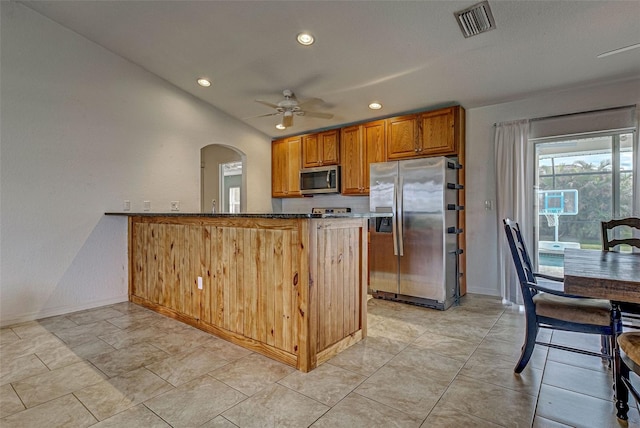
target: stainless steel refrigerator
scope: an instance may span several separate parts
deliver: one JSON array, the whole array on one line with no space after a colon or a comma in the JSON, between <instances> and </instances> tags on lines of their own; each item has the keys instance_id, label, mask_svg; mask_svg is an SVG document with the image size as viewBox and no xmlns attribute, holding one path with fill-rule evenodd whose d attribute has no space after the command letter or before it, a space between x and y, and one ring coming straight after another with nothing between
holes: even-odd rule
<instances>
[{"instance_id":1,"label":"stainless steel refrigerator","mask_svg":"<svg viewBox=\"0 0 640 428\"><path fill-rule=\"evenodd\" d=\"M370 222L370 292L375 297L396 300L445 310L454 303L458 296L458 256L457 235L462 231L457 227L458 211L464 208L457 205L457 190L461 188L457 183L457 176L460 166L454 158L437 157L401 161L374 163L370 165L370 212L393 212L392 218L372 218Z\"/></svg>"}]
</instances>

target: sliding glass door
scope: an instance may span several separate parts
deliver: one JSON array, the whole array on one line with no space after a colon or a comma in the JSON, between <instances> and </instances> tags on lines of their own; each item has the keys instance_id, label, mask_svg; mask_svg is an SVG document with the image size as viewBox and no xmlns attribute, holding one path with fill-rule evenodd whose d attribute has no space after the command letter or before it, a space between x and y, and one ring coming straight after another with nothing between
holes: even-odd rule
<instances>
[{"instance_id":1,"label":"sliding glass door","mask_svg":"<svg viewBox=\"0 0 640 428\"><path fill-rule=\"evenodd\" d=\"M565 248L601 248L600 221L629 216L632 212L633 192L633 133L621 133L609 133L580 137L540 139L534 142L536 167L534 198L538 215L534 230L535 242L535 256L540 272L558 275L563 274L563 254Z\"/></svg>"}]
</instances>

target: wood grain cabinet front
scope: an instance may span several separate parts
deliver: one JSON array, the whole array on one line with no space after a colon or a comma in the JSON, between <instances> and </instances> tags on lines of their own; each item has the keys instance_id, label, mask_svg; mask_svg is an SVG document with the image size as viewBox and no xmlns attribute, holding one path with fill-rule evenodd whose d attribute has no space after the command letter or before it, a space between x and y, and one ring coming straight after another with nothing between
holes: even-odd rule
<instances>
[{"instance_id":1,"label":"wood grain cabinet front","mask_svg":"<svg viewBox=\"0 0 640 428\"><path fill-rule=\"evenodd\" d=\"M273 141L272 146L272 197L276 198L295 197L301 197L299 173L301 168L301 136L292 137Z\"/></svg>"},{"instance_id":2,"label":"wood grain cabinet front","mask_svg":"<svg viewBox=\"0 0 640 428\"><path fill-rule=\"evenodd\" d=\"M341 138L342 180L342 195L369 195L369 171L371 163L385 161L385 120L380 120L359 125L343 128Z\"/></svg>"},{"instance_id":3,"label":"wood grain cabinet front","mask_svg":"<svg viewBox=\"0 0 640 428\"><path fill-rule=\"evenodd\" d=\"M306 135L302 137L302 168L308 168L330 165L337 165L339 162L339 130L331 130L319 133Z\"/></svg>"}]
</instances>

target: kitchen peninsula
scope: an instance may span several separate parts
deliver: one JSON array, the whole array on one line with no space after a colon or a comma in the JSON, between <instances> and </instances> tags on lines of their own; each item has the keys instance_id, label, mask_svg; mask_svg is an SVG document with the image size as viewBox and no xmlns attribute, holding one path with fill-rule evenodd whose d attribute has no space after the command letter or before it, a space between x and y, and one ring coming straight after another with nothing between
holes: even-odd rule
<instances>
[{"instance_id":1,"label":"kitchen peninsula","mask_svg":"<svg viewBox=\"0 0 640 428\"><path fill-rule=\"evenodd\" d=\"M131 301L307 372L339 352L366 337L367 243L367 217L390 214L215 214L155 213L106 213L128 216L129 276L129 297Z\"/></svg>"}]
</instances>

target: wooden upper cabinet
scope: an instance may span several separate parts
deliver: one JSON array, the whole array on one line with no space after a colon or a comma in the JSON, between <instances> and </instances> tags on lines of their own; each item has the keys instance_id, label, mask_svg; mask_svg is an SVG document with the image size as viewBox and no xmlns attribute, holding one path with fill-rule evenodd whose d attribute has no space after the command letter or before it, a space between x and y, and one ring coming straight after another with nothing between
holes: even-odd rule
<instances>
[{"instance_id":1,"label":"wooden upper cabinet","mask_svg":"<svg viewBox=\"0 0 640 428\"><path fill-rule=\"evenodd\" d=\"M306 135L302 137L302 155L303 157L302 168L309 168L327 165L335 165L339 163L339 130L332 130L315 134Z\"/></svg>"},{"instance_id":2,"label":"wooden upper cabinet","mask_svg":"<svg viewBox=\"0 0 640 428\"><path fill-rule=\"evenodd\" d=\"M364 193L369 194L370 188L370 163L384 162L386 161L385 152L386 123L383 119L378 121L370 122L363 125L363 132L364 162L364 172L363 179Z\"/></svg>"},{"instance_id":3,"label":"wooden upper cabinet","mask_svg":"<svg viewBox=\"0 0 640 428\"><path fill-rule=\"evenodd\" d=\"M300 189L299 174L301 166L301 137L297 136L273 141L272 146L272 197L276 198L289 197L298 197L302 196Z\"/></svg>"},{"instance_id":4,"label":"wooden upper cabinet","mask_svg":"<svg viewBox=\"0 0 640 428\"><path fill-rule=\"evenodd\" d=\"M387 160L402 159L418 156L417 135L418 137L417 128L416 115L403 116L386 119L386 140L387 152L386 154Z\"/></svg>"},{"instance_id":5,"label":"wooden upper cabinet","mask_svg":"<svg viewBox=\"0 0 640 428\"><path fill-rule=\"evenodd\" d=\"M369 176L370 164L374 162L381 162L385 161L385 120L378 121L342 128L341 143L342 177L342 194L347 195L365 195L369 194Z\"/></svg>"},{"instance_id":6,"label":"wooden upper cabinet","mask_svg":"<svg viewBox=\"0 0 640 428\"><path fill-rule=\"evenodd\" d=\"M455 113L459 107L452 107L434 111L422 113L417 118L418 124L419 142L418 140L419 152L422 155L441 155L454 154L456 151L455 126L456 126Z\"/></svg>"},{"instance_id":7,"label":"wooden upper cabinet","mask_svg":"<svg viewBox=\"0 0 640 428\"><path fill-rule=\"evenodd\" d=\"M341 191L343 195L362 195L363 187L362 183L364 171L362 135L362 126L357 125L348 127L342 129L340 146L342 163L341 172Z\"/></svg>"},{"instance_id":8,"label":"wooden upper cabinet","mask_svg":"<svg viewBox=\"0 0 640 428\"><path fill-rule=\"evenodd\" d=\"M457 152L461 134L461 107L455 106L417 114L391 118L387 119L387 160L432 156L451 155Z\"/></svg>"}]
</instances>

